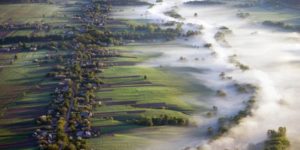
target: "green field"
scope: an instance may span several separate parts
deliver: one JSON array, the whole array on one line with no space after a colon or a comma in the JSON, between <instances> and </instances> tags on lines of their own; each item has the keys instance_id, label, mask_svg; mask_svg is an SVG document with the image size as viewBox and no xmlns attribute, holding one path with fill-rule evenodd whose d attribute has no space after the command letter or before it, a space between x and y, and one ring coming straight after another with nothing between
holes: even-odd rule
<instances>
[{"instance_id":1,"label":"green field","mask_svg":"<svg viewBox=\"0 0 300 150\"><path fill-rule=\"evenodd\" d=\"M1 100L0 105L2 109L1 113L0 126L0 144L12 143L16 143L21 142L27 139L32 139L32 134L34 129L38 127L35 123L34 120L41 115L45 113L47 105L51 98L50 93L52 91L48 90L42 88L46 87L54 82L44 77L46 74L52 67L52 64L46 65L39 65L33 62L36 59L42 59L50 51L42 50L37 52L23 52L17 54L18 58L13 64L6 64L4 68L1 70L0 75L1 79L0 80L1 85L0 100ZM5 54L3 58L8 58L10 59L14 57L14 54ZM26 145L23 149L30 148L34 148L30 145ZM35 141L31 141L31 143L35 143Z\"/></svg>"},{"instance_id":2,"label":"green field","mask_svg":"<svg viewBox=\"0 0 300 150\"><path fill-rule=\"evenodd\" d=\"M104 71L100 76L105 78L103 80L105 84L111 84L115 87L105 88L101 90L113 90L111 91L97 92L96 97L103 99L111 99L118 102L135 101L139 104L164 103L173 107L171 108L160 109L146 108L139 108L128 105L116 105L110 106L104 105L96 109L94 113L120 112L129 111L143 110L146 112L135 114L130 114L122 113L113 117L112 119L104 119L93 117L93 126L100 127L100 131L102 135L98 138L88 140L91 147L95 149L118 150L132 150L141 148L147 144L159 142L159 140L155 140L155 138L160 139L166 135L175 134L184 130L188 130L187 127L178 128L168 127L147 127L134 125L131 121L143 117L156 117L162 115L184 118L189 118L188 114L195 110L182 96L187 85L186 80L178 80L180 79L179 75L174 74L168 70L163 68L157 68L136 65L132 66L114 66L104 70ZM121 51L123 55L132 57L115 58L113 61L127 61L139 63L155 57L159 57L161 54L139 50L133 46L124 46L122 47L114 47L112 48ZM133 84L142 82L150 82L151 86L140 86L135 84ZM122 85L130 84L130 86L122 86ZM136 51L143 51L142 54ZM127 78L117 78L119 77L129 77ZM147 75L147 79L143 78Z\"/></svg>"},{"instance_id":3,"label":"green field","mask_svg":"<svg viewBox=\"0 0 300 150\"><path fill-rule=\"evenodd\" d=\"M120 132L115 134L111 134L105 135L98 139L90 139L88 142L91 147L96 150L102 150L100 149L111 150L137 150L144 149L148 146L154 147L158 145L162 145L166 144L172 140L172 138L177 138L183 135L184 133L189 131L189 129L188 128L178 127L164 126L158 127L149 127L145 128L137 127L132 126L134 127L128 127L132 129L126 129L126 131L124 132Z\"/></svg>"},{"instance_id":4,"label":"green field","mask_svg":"<svg viewBox=\"0 0 300 150\"><path fill-rule=\"evenodd\" d=\"M252 19L261 22L268 20L269 21L284 22L288 24L295 25L300 25L300 19L298 13L299 15L299 10L285 9L276 9L278 10L270 9L272 10L260 8L255 8L257 9L251 9L249 10L251 14L250 17Z\"/></svg>"},{"instance_id":5,"label":"green field","mask_svg":"<svg viewBox=\"0 0 300 150\"><path fill-rule=\"evenodd\" d=\"M55 22L63 20L63 19L58 20L57 17L62 17L60 12L63 9L56 5L44 4L6 4L4 5L0 5L0 23L5 23L11 20L12 22L25 23L31 23L43 21L46 22Z\"/></svg>"},{"instance_id":6,"label":"green field","mask_svg":"<svg viewBox=\"0 0 300 150\"><path fill-rule=\"evenodd\" d=\"M54 4L40 3L27 3L21 4L0 4L0 24L5 24L9 23L18 24L23 24L28 23L33 24L37 23L38 24L44 24L46 23L52 25L65 25L76 26L77 24L71 21L71 19L75 13L79 10L78 6L74 5L68 7L64 7L63 5ZM30 29L14 30L9 32L6 36L10 37L21 36L41 36L50 35L63 34L65 30L60 28L56 28L49 31L49 32L37 30Z\"/></svg>"},{"instance_id":7,"label":"green field","mask_svg":"<svg viewBox=\"0 0 300 150\"><path fill-rule=\"evenodd\" d=\"M139 103L163 102L176 105L182 109L191 109L184 101L178 97L183 94L181 90L180 92L179 86L183 84L183 81L179 80L176 76L169 73L160 68L145 67L134 66L123 67L113 67L106 70L103 74L103 76L112 76L116 75L121 76L130 76L139 75L142 77L130 79L110 79L104 83L112 83L110 84L119 83L126 83L144 81L143 75L147 75L147 81L158 84L159 85L140 87L139 88L133 87L117 88L112 91L114 92L107 92L103 93L103 92L99 93L99 96L106 98L110 97L114 99L119 100L125 99L126 100L130 100L134 99L139 100Z\"/></svg>"}]
</instances>

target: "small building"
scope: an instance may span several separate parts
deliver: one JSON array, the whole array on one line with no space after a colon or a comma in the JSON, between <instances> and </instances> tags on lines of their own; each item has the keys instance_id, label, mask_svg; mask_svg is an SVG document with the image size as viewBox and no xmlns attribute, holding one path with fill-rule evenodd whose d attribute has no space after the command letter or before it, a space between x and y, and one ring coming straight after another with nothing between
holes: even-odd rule
<instances>
[{"instance_id":1,"label":"small building","mask_svg":"<svg viewBox=\"0 0 300 150\"><path fill-rule=\"evenodd\" d=\"M80 113L81 117L86 118L92 117L92 113L90 112L84 111L86 112L82 112Z\"/></svg>"},{"instance_id":2,"label":"small building","mask_svg":"<svg viewBox=\"0 0 300 150\"><path fill-rule=\"evenodd\" d=\"M87 138L91 138L92 137L92 133L89 131L78 131L76 134L77 137Z\"/></svg>"},{"instance_id":3,"label":"small building","mask_svg":"<svg viewBox=\"0 0 300 150\"><path fill-rule=\"evenodd\" d=\"M55 75L55 79L65 79L66 77L66 75L61 75L63 74L59 75Z\"/></svg>"}]
</instances>

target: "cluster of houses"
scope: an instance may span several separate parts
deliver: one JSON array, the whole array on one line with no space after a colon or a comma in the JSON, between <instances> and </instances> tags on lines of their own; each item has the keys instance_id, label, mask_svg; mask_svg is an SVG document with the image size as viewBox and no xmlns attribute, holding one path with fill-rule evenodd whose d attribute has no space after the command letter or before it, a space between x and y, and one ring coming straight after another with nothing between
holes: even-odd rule
<instances>
[{"instance_id":1,"label":"cluster of houses","mask_svg":"<svg viewBox=\"0 0 300 150\"><path fill-rule=\"evenodd\" d=\"M93 117L93 108L102 106L102 102L95 97L94 92L101 87L102 81L96 74L103 72L100 70L106 67L105 63L100 60L100 58L118 56L117 53L107 50L84 50L84 52L77 52L67 58L64 65L60 65L54 68L55 75L53 77L60 82L59 83L52 93L53 100L49 106L47 114L41 116L37 119L37 123L43 126L32 134L37 138L42 148L46 148L48 145L58 143L60 140L58 136L59 132L63 132L67 135L69 139L73 139L80 140L100 136L100 130L93 130L91 126L91 117ZM59 131L59 121L59 120L65 120L64 131Z\"/></svg>"},{"instance_id":2,"label":"cluster of houses","mask_svg":"<svg viewBox=\"0 0 300 150\"><path fill-rule=\"evenodd\" d=\"M109 12L111 8L112 7L105 2L106 1L100 2L99 0L99 4L95 3L87 4L89 5L84 5L81 9L82 13L83 12L85 13L74 15L72 18L75 22L84 23L88 25L92 25L98 27L104 27L106 23L108 16L107 12ZM105 3L104 5L102 4Z\"/></svg>"},{"instance_id":3,"label":"cluster of houses","mask_svg":"<svg viewBox=\"0 0 300 150\"><path fill-rule=\"evenodd\" d=\"M95 91L100 89L103 83L101 79L97 74L101 73L104 68L109 66L100 58L112 57L116 57L120 56L118 52L105 49L101 49L86 45L74 39L71 43L71 49L77 50L72 53L64 56L63 57L63 61L57 66L48 75L59 82L51 95L52 96L52 100L48 108L47 114L43 115L36 119L36 122L41 126L32 135L37 138L42 149L48 149L54 145L58 146L61 149L70 145L75 145L77 149L86 149L81 145L85 144L84 139L100 136L100 130L92 128L91 118L93 117L93 109L102 105L101 100L97 99L95 95ZM107 16L103 12L109 9L108 5L95 5L95 3L84 5L82 5L82 14L76 15L71 19L77 20L87 25L99 26L103 26Z\"/></svg>"},{"instance_id":4,"label":"cluster of houses","mask_svg":"<svg viewBox=\"0 0 300 150\"><path fill-rule=\"evenodd\" d=\"M0 24L0 31L6 31L23 30L33 30L44 31L48 31L52 29L63 29L67 27L66 25L62 24L58 25L54 25L47 23L42 22L30 23L10 23L12 22L8 23Z\"/></svg>"},{"instance_id":5,"label":"cluster of houses","mask_svg":"<svg viewBox=\"0 0 300 150\"><path fill-rule=\"evenodd\" d=\"M38 45L34 44L30 45L25 45L25 47L22 43L22 45L18 44L13 44L15 45L5 46L7 47L2 47L0 48L0 52L5 53L14 52L25 51L29 51L27 50L32 51L37 51L38 49Z\"/></svg>"}]
</instances>

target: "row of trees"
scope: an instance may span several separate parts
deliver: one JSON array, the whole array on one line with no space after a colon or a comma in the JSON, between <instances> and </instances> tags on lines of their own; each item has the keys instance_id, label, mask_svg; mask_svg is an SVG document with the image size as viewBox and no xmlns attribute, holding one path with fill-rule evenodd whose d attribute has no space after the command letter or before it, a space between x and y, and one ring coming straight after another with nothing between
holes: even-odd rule
<instances>
[{"instance_id":1,"label":"row of trees","mask_svg":"<svg viewBox=\"0 0 300 150\"><path fill-rule=\"evenodd\" d=\"M300 31L300 26L298 25L299 26L295 25L291 25L284 22L278 21L264 21L263 24L266 25L276 27L282 28L288 30L295 30Z\"/></svg>"},{"instance_id":2,"label":"row of trees","mask_svg":"<svg viewBox=\"0 0 300 150\"><path fill-rule=\"evenodd\" d=\"M71 37L65 37L64 35L58 34L52 34L54 35L49 35L33 36L10 36L3 38L0 39L0 45L11 44L20 42L20 41L28 43L35 42L42 42L57 41L68 40L73 38Z\"/></svg>"},{"instance_id":3,"label":"row of trees","mask_svg":"<svg viewBox=\"0 0 300 150\"><path fill-rule=\"evenodd\" d=\"M86 33L82 34L78 34L75 39L77 40L75 41L85 44L99 44L97 45L108 46L105 44L108 44L119 45L121 42L118 37L115 37L112 32L108 31L96 30L88 30Z\"/></svg>"},{"instance_id":4,"label":"row of trees","mask_svg":"<svg viewBox=\"0 0 300 150\"><path fill-rule=\"evenodd\" d=\"M112 5L119 6L134 5L152 5L149 3L144 1L136 0L110 0L110 4ZM99 0L102 1L107 1L105 0Z\"/></svg>"},{"instance_id":5,"label":"row of trees","mask_svg":"<svg viewBox=\"0 0 300 150\"><path fill-rule=\"evenodd\" d=\"M290 5L300 5L300 1L298 0L265 0L265 2L274 3L282 3Z\"/></svg>"},{"instance_id":6,"label":"row of trees","mask_svg":"<svg viewBox=\"0 0 300 150\"><path fill-rule=\"evenodd\" d=\"M158 117L144 117L134 121L135 124L146 126L157 126L170 125L174 125L185 126L189 124L189 120L187 118L179 117L175 117L166 115L162 115Z\"/></svg>"},{"instance_id":7,"label":"row of trees","mask_svg":"<svg viewBox=\"0 0 300 150\"><path fill-rule=\"evenodd\" d=\"M115 45L120 45L123 43L123 39L130 40L137 40L158 39L165 39L169 40L173 39L181 34L181 28L180 24L177 28L174 29L170 28L164 30L160 28L156 25L141 25L137 26L131 25L129 26L132 31L132 32L126 31L128 30L112 32L108 31L104 31L95 29L89 30L85 33L83 34L79 34L75 37L76 41L84 44L96 44L106 46L108 46L104 44ZM195 33L190 33L189 31L189 35L193 34L197 34Z\"/></svg>"},{"instance_id":8,"label":"row of trees","mask_svg":"<svg viewBox=\"0 0 300 150\"><path fill-rule=\"evenodd\" d=\"M239 111L236 115L229 117L223 117L219 118L218 122L218 126L215 132L214 131L212 127L209 127L207 132L209 136L210 135L213 135L213 138L216 139L228 132L230 128L231 128L234 126L239 124L242 119L248 116L252 115L252 113L251 111L254 106L256 97L252 96L246 103L245 101L246 106L244 110Z\"/></svg>"}]
</instances>

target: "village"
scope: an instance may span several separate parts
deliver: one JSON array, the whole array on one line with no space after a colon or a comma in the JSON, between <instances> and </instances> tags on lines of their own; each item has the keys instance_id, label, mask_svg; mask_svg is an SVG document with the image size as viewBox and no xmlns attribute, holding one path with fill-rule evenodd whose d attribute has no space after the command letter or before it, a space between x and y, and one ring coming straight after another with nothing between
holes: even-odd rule
<instances>
[{"instance_id":1,"label":"village","mask_svg":"<svg viewBox=\"0 0 300 150\"><path fill-rule=\"evenodd\" d=\"M138 59L134 56L130 56L124 55L120 50L111 50L108 46L120 45L137 40L159 38L172 39L181 33L180 28L163 30L155 24L149 25L138 25L119 23L126 26L134 32L130 33L124 31L120 32L104 29L107 26L117 24L108 15L112 8L112 4L116 2L98 1L93 2L77 2L73 4L64 4L68 8L77 8L78 12L61 16L74 24L68 24L48 23L43 21L31 23L14 22L14 20L10 18L4 23L0 25L0 30L2 37L1 42L0 53L10 57L3 62L4 71L12 66L19 65L26 54L43 53L47 50L45 54L31 59L28 63L41 69L46 67L48 71L41 75L41 79L31 87L31 91L44 91L50 94L48 102L44 103L43 112L38 109L32 111L37 112L33 114L34 126L30 125L29 136L18 142L14 140L11 144L4 144L0 143L0 148L20 148L25 146L51 150L62 149L90 149L95 146L90 144L89 139L100 139L117 131L112 130L108 132L106 130L115 128L115 125L110 125L94 124L93 122L100 119L102 123L113 121L115 116L117 120L133 127L138 126L162 126L166 125L183 126L189 126L190 122L187 116L182 113L176 114L169 114L169 111L176 111L178 106L164 102L140 102L135 99L122 101L113 99L106 96L102 97L100 93L112 92L114 88L120 88L153 87L158 86L150 81L146 72L138 74L118 76L116 73L112 76L101 75L112 67L132 66L136 63L130 59ZM130 107L130 109L121 109L117 111L105 111L106 107ZM5 118L16 112L8 107L8 111L3 113ZM31 31L28 35L10 35L14 32ZM124 120L122 115L132 116L132 118ZM132 78L132 81L121 82L118 80L127 80ZM140 5L141 3L133 1L129 3ZM21 97L26 97L25 91L23 93ZM157 115L152 115L153 112L158 112ZM42 18L47 18L43 14ZM114 84L114 80L119 81ZM189 35L194 34L198 33L189 33ZM57 30L61 32L52 32ZM118 59L123 61L114 61ZM47 85L43 85L45 81Z\"/></svg>"},{"instance_id":2,"label":"village","mask_svg":"<svg viewBox=\"0 0 300 150\"><path fill-rule=\"evenodd\" d=\"M157 0L152 2L136 0L16 0L0 0L0 149L6 149L21 150L25 149L58 150L137 150L155 147L170 149L183 143L203 139L209 144L231 134L231 129L243 124L243 120L253 116L258 103L260 86L255 84L236 80L236 74L246 74L252 71L252 67L233 52L221 61L217 61L220 57L220 48L229 49L233 47L229 39L237 34L235 28L224 24L213 26L215 31L206 40L207 32L211 30L204 24L192 21L202 18L201 11L192 7L208 6L223 6L226 2L204 1L184 1L180 7L174 6L167 10L161 10L160 14L163 18L154 20L150 14L168 0ZM285 148L290 146L286 127L279 127L278 130L268 130L265 141L265 147L273 147L274 141ZM251 13L240 11L234 16L244 20L251 18ZM262 25L282 26L290 29L294 28L281 23L264 21ZM191 147L187 145L181 146L183 150L202 149L201 146ZM181 11L190 7L195 9L187 15ZM251 36L259 35L259 32L250 32ZM221 63L226 63L228 68L223 69ZM281 99L279 105L285 105L285 100ZM185 22L188 15L192 22Z\"/></svg>"}]
</instances>

